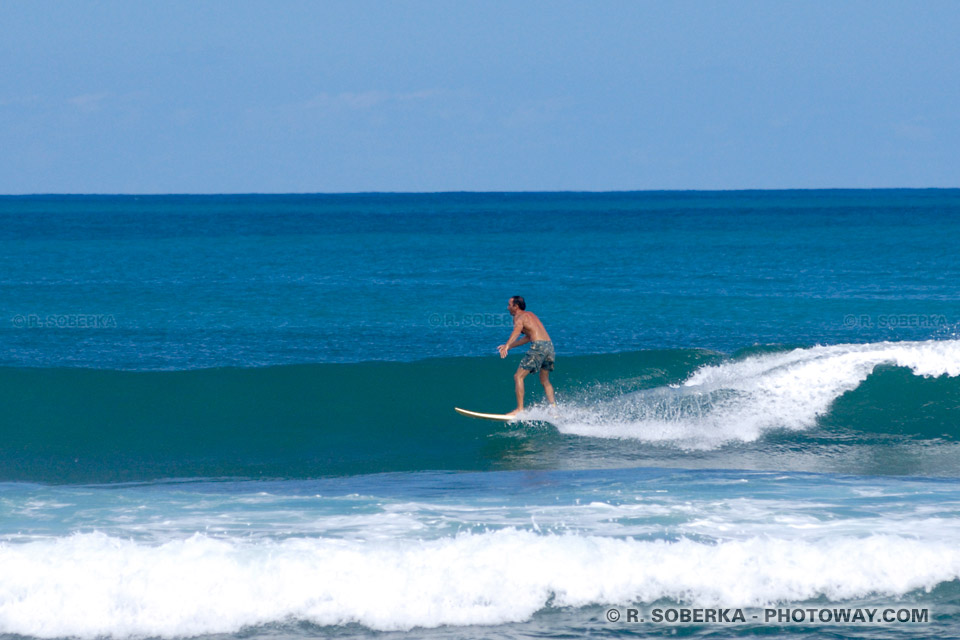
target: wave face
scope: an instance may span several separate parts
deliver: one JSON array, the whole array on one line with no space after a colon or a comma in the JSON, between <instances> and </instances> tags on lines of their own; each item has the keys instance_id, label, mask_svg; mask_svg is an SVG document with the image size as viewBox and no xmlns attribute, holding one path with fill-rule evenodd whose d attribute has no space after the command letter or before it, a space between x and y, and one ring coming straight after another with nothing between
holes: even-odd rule
<instances>
[{"instance_id":1,"label":"wave face","mask_svg":"<svg viewBox=\"0 0 960 640\"><path fill-rule=\"evenodd\" d=\"M112 482L174 477L304 477L406 470L570 467L677 462L757 468L766 455L788 449L804 454L874 450L892 460L922 448L924 459L906 470L865 467L868 473L948 473L957 437L956 410L960 405L960 340L839 345L794 349L756 349L729 357L700 350L651 351L566 358L553 378L564 408L553 429L535 421L546 416L535 406L528 413L534 422L516 428L462 418L451 412L454 405L498 412L511 406L513 363L497 359L452 358L403 363L322 364L161 372L0 368L0 398L4 438L0 453L0 479L57 482ZM539 382L531 382L528 398L539 400ZM812 470L802 460L785 468Z\"/></svg>"},{"instance_id":2,"label":"wave face","mask_svg":"<svg viewBox=\"0 0 960 640\"><path fill-rule=\"evenodd\" d=\"M513 396L513 359L507 364L498 359L452 358L406 363L313 364L244 369L234 368L161 372L108 371L81 369L0 369L0 399L4 440L0 450L1 479L70 482L129 481L165 477L297 477L421 469L482 469L494 466L507 442L489 440L491 423L464 419L452 412L455 405L507 411ZM682 379L691 369L713 357L706 353L669 351L568 358L562 384L574 387L596 375L625 380L641 371L651 385Z\"/></svg>"}]
</instances>

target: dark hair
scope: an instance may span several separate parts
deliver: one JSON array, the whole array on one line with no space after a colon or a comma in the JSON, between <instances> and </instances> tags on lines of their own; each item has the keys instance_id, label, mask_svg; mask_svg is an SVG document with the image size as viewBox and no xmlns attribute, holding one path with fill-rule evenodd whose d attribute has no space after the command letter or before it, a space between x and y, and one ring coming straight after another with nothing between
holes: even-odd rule
<instances>
[{"instance_id":1,"label":"dark hair","mask_svg":"<svg viewBox=\"0 0 960 640\"><path fill-rule=\"evenodd\" d=\"M523 296L512 296L511 300L521 311L525 310L525 302Z\"/></svg>"}]
</instances>

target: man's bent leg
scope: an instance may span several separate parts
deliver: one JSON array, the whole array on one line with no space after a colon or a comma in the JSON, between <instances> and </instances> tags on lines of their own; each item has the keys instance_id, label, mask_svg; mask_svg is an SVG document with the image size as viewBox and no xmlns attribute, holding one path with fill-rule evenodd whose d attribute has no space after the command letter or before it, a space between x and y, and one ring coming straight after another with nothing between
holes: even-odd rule
<instances>
[{"instance_id":1,"label":"man's bent leg","mask_svg":"<svg viewBox=\"0 0 960 640\"><path fill-rule=\"evenodd\" d=\"M541 369L539 374L540 380L545 392L548 401L551 405L555 403L554 390L552 385L549 380L549 371L545 369Z\"/></svg>"},{"instance_id":2,"label":"man's bent leg","mask_svg":"<svg viewBox=\"0 0 960 640\"><path fill-rule=\"evenodd\" d=\"M523 411L524 399L524 378L531 372L521 367L517 369L517 370L514 376L517 402L517 409L508 413L507 415L512 415Z\"/></svg>"}]
</instances>

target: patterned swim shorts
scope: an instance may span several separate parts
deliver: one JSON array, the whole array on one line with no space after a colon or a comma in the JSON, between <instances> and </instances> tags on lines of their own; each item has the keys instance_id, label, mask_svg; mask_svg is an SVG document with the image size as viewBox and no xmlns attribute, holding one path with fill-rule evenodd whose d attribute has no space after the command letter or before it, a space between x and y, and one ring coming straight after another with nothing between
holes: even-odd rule
<instances>
[{"instance_id":1,"label":"patterned swim shorts","mask_svg":"<svg viewBox=\"0 0 960 640\"><path fill-rule=\"evenodd\" d=\"M534 372L541 370L553 371L554 367L555 353L552 341L531 341L529 349L521 361L519 366L524 369Z\"/></svg>"}]
</instances>

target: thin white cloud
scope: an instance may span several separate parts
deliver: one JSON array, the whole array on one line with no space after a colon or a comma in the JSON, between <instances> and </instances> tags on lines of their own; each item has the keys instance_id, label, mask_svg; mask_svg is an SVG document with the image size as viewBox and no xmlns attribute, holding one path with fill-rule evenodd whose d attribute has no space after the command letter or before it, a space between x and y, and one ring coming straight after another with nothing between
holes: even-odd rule
<instances>
[{"instance_id":1,"label":"thin white cloud","mask_svg":"<svg viewBox=\"0 0 960 640\"><path fill-rule=\"evenodd\" d=\"M926 142L934 139L934 132L931 127L921 124L916 121L910 122L902 122L895 125L894 128L895 135L899 138L915 142Z\"/></svg>"},{"instance_id":2,"label":"thin white cloud","mask_svg":"<svg viewBox=\"0 0 960 640\"><path fill-rule=\"evenodd\" d=\"M425 101L455 93L439 89L428 89L410 92L389 92L373 90L360 92L342 92L337 94L321 93L310 100L301 104L302 109L338 109L358 111L371 109L381 105L401 103Z\"/></svg>"},{"instance_id":3,"label":"thin white cloud","mask_svg":"<svg viewBox=\"0 0 960 640\"><path fill-rule=\"evenodd\" d=\"M102 102L112 94L106 93L98 93L96 94L84 94L70 98L67 102L83 112L90 113L98 111L102 109Z\"/></svg>"},{"instance_id":4,"label":"thin white cloud","mask_svg":"<svg viewBox=\"0 0 960 640\"><path fill-rule=\"evenodd\" d=\"M568 96L532 101L525 101L507 115L503 120L503 124L508 127L526 128L526 127L553 123L562 119L573 102Z\"/></svg>"}]
</instances>

